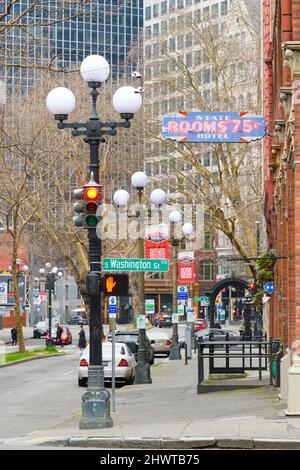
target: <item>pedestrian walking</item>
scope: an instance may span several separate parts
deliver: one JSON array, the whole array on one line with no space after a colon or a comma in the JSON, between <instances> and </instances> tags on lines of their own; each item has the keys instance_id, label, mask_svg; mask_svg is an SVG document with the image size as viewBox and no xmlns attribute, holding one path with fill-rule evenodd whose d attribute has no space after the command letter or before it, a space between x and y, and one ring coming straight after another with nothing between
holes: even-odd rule
<instances>
[{"instance_id":1,"label":"pedestrian walking","mask_svg":"<svg viewBox=\"0 0 300 470\"><path fill-rule=\"evenodd\" d=\"M59 345L63 346L61 339L62 333L63 333L63 329L58 323L57 325L56 340L56 344Z\"/></svg>"},{"instance_id":2,"label":"pedestrian walking","mask_svg":"<svg viewBox=\"0 0 300 470\"><path fill-rule=\"evenodd\" d=\"M17 334L17 330L15 326L13 326L13 328L11 330L12 346L17 345L17 339L18 335Z\"/></svg>"},{"instance_id":3,"label":"pedestrian walking","mask_svg":"<svg viewBox=\"0 0 300 470\"><path fill-rule=\"evenodd\" d=\"M86 347L86 341L85 332L83 326L81 326L81 328L79 332L79 336L78 347L81 351L85 349Z\"/></svg>"}]
</instances>

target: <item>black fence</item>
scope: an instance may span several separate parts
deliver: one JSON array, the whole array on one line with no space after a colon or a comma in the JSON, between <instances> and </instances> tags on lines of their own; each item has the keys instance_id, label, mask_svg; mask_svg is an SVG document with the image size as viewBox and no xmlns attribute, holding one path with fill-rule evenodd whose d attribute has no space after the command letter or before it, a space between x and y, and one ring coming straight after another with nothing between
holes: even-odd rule
<instances>
[{"instance_id":1,"label":"black fence","mask_svg":"<svg viewBox=\"0 0 300 470\"><path fill-rule=\"evenodd\" d=\"M225 339L219 340L210 335L209 340L204 340L200 337L197 343L198 359L198 381L197 392L202 393L218 389L225 389L221 386L214 386L203 384L204 380L204 359L208 359L209 363L209 375L243 374L247 371L251 370L258 371L258 378L262 381L262 371L269 370L269 384L273 385L273 380L272 363L274 354L277 353L280 347L280 341L270 338L268 340L264 337L253 338L250 340L243 337L231 337L227 334ZM223 361L223 365L216 365L216 361L221 362ZM234 360L235 364L231 365ZM234 386L229 387L234 389ZM250 386L244 385L248 388Z\"/></svg>"}]
</instances>

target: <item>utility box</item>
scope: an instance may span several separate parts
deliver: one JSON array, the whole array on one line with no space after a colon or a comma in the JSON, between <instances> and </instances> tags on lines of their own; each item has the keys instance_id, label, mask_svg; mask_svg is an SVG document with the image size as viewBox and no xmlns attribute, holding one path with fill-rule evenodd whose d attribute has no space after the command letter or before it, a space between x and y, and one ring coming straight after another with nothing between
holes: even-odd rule
<instances>
[{"instance_id":1,"label":"utility box","mask_svg":"<svg viewBox=\"0 0 300 470\"><path fill-rule=\"evenodd\" d=\"M187 349L187 359L191 359L192 355L192 333L191 324L186 324L185 329L185 342Z\"/></svg>"},{"instance_id":2,"label":"utility box","mask_svg":"<svg viewBox=\"0 0 300 470\"><path fill-rule=\"evenodd\" d=\"M287 409L284 414L293 416L300 415L300 355L294 355L292 361L292 366L288 370L288 396Z\"/></svg>"},{"instance_id":3,"label":"utility box","mask_svg":"<svg viewBox=\"0 0 300 470\"><path fill-rule=\"evenodd\" d=\"M278 395L281 400L287 401L288 397L288 370L291 364L291 353L290 349L286 349L287 353L280 361L280 394Z\"/></svg>"}]
</instances>

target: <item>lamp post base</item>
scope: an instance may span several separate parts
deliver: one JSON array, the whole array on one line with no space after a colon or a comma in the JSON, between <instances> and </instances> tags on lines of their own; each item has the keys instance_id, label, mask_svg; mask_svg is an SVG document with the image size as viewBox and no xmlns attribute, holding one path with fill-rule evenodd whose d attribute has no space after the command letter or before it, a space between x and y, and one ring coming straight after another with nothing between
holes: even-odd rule
<instances>
[{"instance_id":1,"label":"lamp post base","mask_svg":"<svg viewBox=\"0 0 300 470\"><path fill-rule=\"evenodd\" d=\"M135 375L134 384L147 384L152 383L152 380L150 374L150 368L149 364L143 363L141 364L137 364L135 372Z\"/></svg>"},{"instance_id":2,"label":"lamp post base","mask_svg":"<svg viewBox=\"0 0 300 470\"><path fill-rule=\"evenodd\" d=\"M103 366L89 366L88 371L88 387L82 398L82 417L79 423L79 429L94 429L109 428L113 426L113 421L110 415L110 394L104 387L104 373Z\"/></svg>"},{"instance_id":3,"label":"lamp post base","mask_svg":"<svg viewBox=\"0 0 300 470\"><path fill-rule=\"evenodd\" d=\"M179 343L173 343L170 350L169 360L180 360L181 358L180 350L180 346Z\"/></svg>"}]
</instances>

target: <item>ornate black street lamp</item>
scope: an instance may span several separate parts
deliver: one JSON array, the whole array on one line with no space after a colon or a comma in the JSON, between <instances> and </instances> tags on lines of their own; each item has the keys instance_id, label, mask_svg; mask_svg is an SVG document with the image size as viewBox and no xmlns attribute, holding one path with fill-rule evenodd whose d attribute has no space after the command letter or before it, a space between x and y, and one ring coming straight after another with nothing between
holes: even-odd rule
<instances>
[{"instance_id":1,"label":"ornate black street lamp","mask_svg":"<svg viewBox=\"0 0 300 470\"><path fill-rule=\"evenodd\" d=\"M131 120L136 112L140 110L142 103L141 95L134 87L126 86L119 88L113 96L113 107L120 114L123 121L119 122L113 122L100 121L96 106L98 95L98 90L103 82L107 80L110 70L109 64L104 57L97 55L90 55L82 63L80 69L81 75L91 89L92 107L90 118L85 122L66 122L68 115L75 109L75 97L71 91L66 88L60 87L51 91L47 98L47 107L58 122L58 129L72 129L72 136L82 136L84 141L89 145L90 153L89 175L93 173L95 182L99 184L99 144L105 142L105 136L115 136L118 128L129 128ZM113 423L110 414L110 394L104 387L104 371L102 361L102 313L100 285L101 281L101 240L97 236L95 227L90 227L88 231L89 247L89 261L90 269L86 281L87 292L90 297L90 358L88 372L88 390L83 396L82 410L83 414L79 425L80 429L92 429L112 427Z\"/></svg>"},{"instance_id":2,"label":"ornate black street lamp","mask_svg":"<svg viewBox=\"0 0 300 470\"><path fill-rule=\"evenodd\" d=\"M132 175L131 181L133 187L137 190L138 196L139 210L132 215L129 214L128 217L135 217L139 222L140 226L138 242L138 254L139 258L144 258L145 225L144 221L143 200L143 194L148 182L148 177L144 172L138 171ZM146 338L146 328L139 328L139 340L138 359L137 363L134 384L141 384L152 383L149 361L147 357ZM138 290L139 306L138 311L139 315L145 315L145 293L144 272L140 271L138 274ZM160 207L165 202L167 195L162 189L156 189L151 192L150 197L151 203L158 207ZM116 205L120 207L126 206L129 200L129 195L127 191L123 190L117 190L114 194L113 198Z\"/></svg>"}]
</instances>

